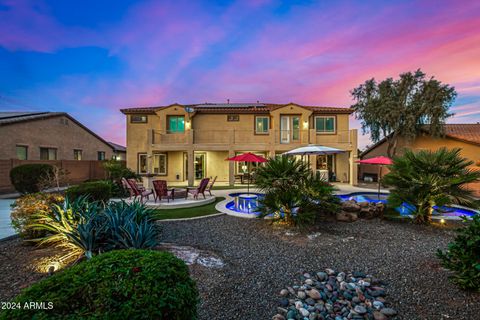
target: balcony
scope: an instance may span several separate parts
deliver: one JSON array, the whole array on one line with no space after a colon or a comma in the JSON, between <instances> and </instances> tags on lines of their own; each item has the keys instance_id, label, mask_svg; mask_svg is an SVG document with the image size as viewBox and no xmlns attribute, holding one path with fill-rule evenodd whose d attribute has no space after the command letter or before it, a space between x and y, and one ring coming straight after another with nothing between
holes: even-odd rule
<instances>
[{"instance_id":1,"label":"balcony","mask_svg":"<svg viewBox=\"0 0 480 320\"><path fill-rule=\"evenodd\" d=\"M353 135L353 130L338 131L334 134L317 134L314 129L304 130L271 130L266 134L260 134L252 130L221 129L217 130L192 129L181 133L169 133L165 131L155 130L151 130L151 143L155 145L161 145L165 146L172 145L189 145L193 144L200 145L255 145L288 145L292 146L310 144L333 145L351 144L354 138Z\"/></svg>"}]
</instances>

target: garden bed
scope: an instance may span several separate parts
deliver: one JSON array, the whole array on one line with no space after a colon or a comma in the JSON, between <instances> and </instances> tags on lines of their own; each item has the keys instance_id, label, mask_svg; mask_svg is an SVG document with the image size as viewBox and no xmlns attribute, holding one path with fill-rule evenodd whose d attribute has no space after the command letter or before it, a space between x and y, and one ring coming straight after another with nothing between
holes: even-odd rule
<instances>
[{"instance_id":1,"label":"garden bed","mask_svg":"<svg viewBox=\"0 0 480 320\"><path fill-rule=\"evenodd\" d=\"M453 229L445 228L418 226L412 224L374 220L361 220L351 223L340 223L333 221L324 221L318 228L306 230L274 228L266 221L252 219L248 220L227 216L219 216L206 219L158 223L164 226L160 241L210 252L223 261L224 265L214 268L195 263L190 266L191 273L197 284L202 299L199 309L199 319L270 319L276 314L282 289L298 281L304 272L323 270L327 268L365 272L383 280L388 302L398 313L397 319L474 319L480 312L480 295L462 291L448 280L449 272L442 269L434 252L439 248L443 250L455 235ZM43 249L23 245L19 238L0 243L0 301L8 301L29 285L47 276L36 270L37 262L42 258L52 257L59 253L56 249Z\"/></svg>"},{"instance_id":2,"label":"garden bed","mask_svg":"<svg viewBox=\"0 0 480 320\"><path fill-rule=\"evenodd\" d=\"M324 222L315 230L304 231L273 228L265 221L244 219L227 216L221 216L210 219L178 222L163 222L164 228L162 240L182 245L187 245L214 252L224 260L225 267L217 269L194 266L192 272L200 291L202 300L199 310L200 319L271 319L277 312L280 291L299 279L303 271L321 270L328 268L366 272L384 280L387 299L399 314L395 319L474 319L480 312L480 294L471 294L461 290L448 280L449 273L441 267L435 253L438 248L444 249L455 235L453 229L421 226L403 223L374 220L362 220L352 223Z\"/></svg>"}]
</instances>

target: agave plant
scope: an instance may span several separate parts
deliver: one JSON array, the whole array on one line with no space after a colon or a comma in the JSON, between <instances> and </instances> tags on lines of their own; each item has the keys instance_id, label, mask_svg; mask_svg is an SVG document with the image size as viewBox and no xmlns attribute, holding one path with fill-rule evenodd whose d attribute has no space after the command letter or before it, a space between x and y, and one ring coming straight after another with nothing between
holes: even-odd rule
<instances>
[{"instance_id":1,"label":"agave plant","mask_svg":"<svg viewBox=\"0 0 480 320\"><path fill-rule=\"evenodd\" d=\"M80 255L84 254L89 258L99 249L100 245L98 240L102 233L103 229L100 221L102 207L95 203L90 203L86 197L82 197L72 202L66 199L63 206L53 205L51 213L41 213L34 216L31 227L38 230L45 230L49 233L44 237L37 240L40 245L51 245L67 249L72 255L76 254Z\"/></svg>"},{"instance_id":2,"label":"agave plant","mask_svg":"<svg viewBox=\"0 0 480 320\"><path fill-rule=\"evenodd\" d=\"M406 203L414 207L415 223L429 223L435 206L441 206L453 204L465 205L471 207L477 207L478 203L473 196L473 191L466 188L466 184L478 181L480 177L480 172L469 168L474 163L462 157L458 148L450 149L442 148L436 151L424 151L415 152L407 150L404 155L394 159L394 163L390 167L390 173L385 176L383 180L386 185L393 187L388 198L389 205L396 207Z\"/></svg>"}]
</instances>

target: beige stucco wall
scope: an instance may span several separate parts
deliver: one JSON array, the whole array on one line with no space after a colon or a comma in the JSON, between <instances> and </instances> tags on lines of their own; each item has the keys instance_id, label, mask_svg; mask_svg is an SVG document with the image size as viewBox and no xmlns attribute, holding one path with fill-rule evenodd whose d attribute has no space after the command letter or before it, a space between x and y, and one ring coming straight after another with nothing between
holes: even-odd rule
<instances>
[{"instance_id":1,"label":"beige stucco wall","mask_svg":"<svg viewBox=\"0 0 480 320\"><path fill-rule=\"evenodd\" d=\"M16 159L16 145L23 145L28 146L28 160L36 160L40 159L40 147L57 148L57 160L74 160L74 149L78 149L82 150L82 160L98 160L97 151L104 151L106 159L111 159L113 154L113 150L110 145L105 143L65 116L57 116L44 119L22 122L0 126L0 159Z\"/></svg>"},{"instance_id":2,"label":"beige stucco wall","mask_svg":"<svg viewBox=\"0 0 480 320\"><path fill-rule=\"evenodd\" d=\"M453 139L448 137L439 138L435 138L428 135L421 135L411 142L407 141L401 137L398 142L397 155L403 154L404 150L407 148L418 151L421 150L437 150L442 147L445 147L450 149L455 148L461 148L461 155L466 158L476 163L480 161L480 146ZM382 143L363 156L363 159L366 159L378 156L387 156L387 143ZM378 174L378 167L371 165L360 165L360 174L362 179L363 173L369 173ZM389 172L386 168L382 170L382 176ZM477 168L475 164L473 168Z\"/></svg>"},{"instance_id":3,"label":"beige stucco wall","mask_svg":"<svg viewBox=\"0 0 480 320\"><path fill-rule=\"evenodd\" d=\"M161 109L154 114L147 115L148 119L146 124L130 123L130 115L126 115L127 127L127 166L136 171L137 165L138 153L148 153L157 152L168 153L168 171L167 180L176 182L175 175L180 172L184 173L181 179L185 180L183 152L191 156L196 152L207 152L207 160L206 176L218 176L218 181L228 181L233 178L232 166L224 159L240 151L261 151L269 154L282 153L289 150L312 143L339 148L347 152L337 158L337 179L348 181L350 176L354 178L349 181L356 183L356 171L352 176L352 170L356 170L356 166L352 165L357 153L357 138L355 130L349 130L349 115L345 114L336 115L336 133L327 135L316 135L314 128L314 116L310 110L292 104L274 110L269 114L250 114L234 113L212 114L198 113L188 114L182 106L176 105ZM300 115L301 141L285 144L280 144L280 119L281 115ZM165 134L167 126L167 115L185 115L186 129L185 134ZM268 134L263 135L255 134L255 116L270 116L270 129ZM158 140L169 141L158 143L155 139L152 144L152 130L164 135ZM239 121L227 121L227 114L239 115Z\"/></svg>"}]
</instances>

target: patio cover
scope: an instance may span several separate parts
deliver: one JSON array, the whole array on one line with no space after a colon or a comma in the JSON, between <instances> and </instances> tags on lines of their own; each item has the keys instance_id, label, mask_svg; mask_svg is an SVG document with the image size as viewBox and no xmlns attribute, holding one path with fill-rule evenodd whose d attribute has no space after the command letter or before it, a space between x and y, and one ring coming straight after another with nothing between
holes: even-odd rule
<instances>
[{"instance_id":1,"label":"patio cover","mask_svg":"<svg viewBox=\"0 0 480 320\"><path fill-rule=\"evenodd\" d=\"M338 149L319 145L314 145L312 144L307 146L294 149L284 153L282 154L285 155L325 155L341 153L345 152L345 150Z\"/></svg>"}]
</instances>

